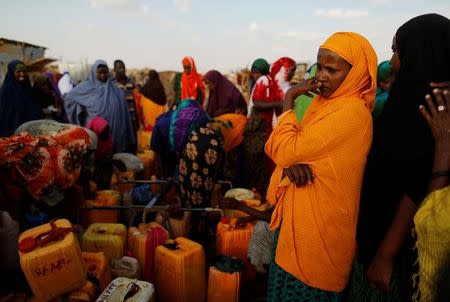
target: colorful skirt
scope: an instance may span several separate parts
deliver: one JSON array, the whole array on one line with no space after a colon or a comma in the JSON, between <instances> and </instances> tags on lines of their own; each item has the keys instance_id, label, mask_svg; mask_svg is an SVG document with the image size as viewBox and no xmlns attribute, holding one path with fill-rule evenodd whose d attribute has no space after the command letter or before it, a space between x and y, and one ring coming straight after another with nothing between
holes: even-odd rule
<instances>
[{"instance_id":1,"label":"colorful skirt","mask_svg":"<svg viewBox=\"0 0 450 302\"><path fill-rule=\"evenodd\" d=\"M223 154L223 140L221 134L213 129L210 123L201 126L190 134L179 162L180 195L184 207L210 207L212 191L219 173L218 172L221 167Z\"/></svg>"},{"instance_id":2,"label":"colorful skirt","mask_svg":"<svg viewBox=\"0 0 450 302\"><path fill-rule=\"evenodd\" d=\"M333 292L311 287L305 284L292 275L285 271L275 263L275 252L279 235L279 230L276 230L274 238L274 248L272 260L269 271L268 296L266 301L273 302L278 301L283 302L287 301L310 302L339 302L342 298L342 293Z\"/></svg>"}]
</instances>

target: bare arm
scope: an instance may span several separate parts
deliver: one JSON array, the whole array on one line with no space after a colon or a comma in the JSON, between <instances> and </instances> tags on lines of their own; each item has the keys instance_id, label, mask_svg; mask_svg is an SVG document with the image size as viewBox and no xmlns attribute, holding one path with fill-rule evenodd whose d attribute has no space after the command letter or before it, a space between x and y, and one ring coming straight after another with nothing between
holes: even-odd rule
<instances>
[{"instance_id":1,"label":"bare arm","mask_svg":"<svg viewBox=\"0 0 450 302\"><path fill-rule=\"evenodd\" d=\"M435 150L435 154L433 166L433 171L448 171L450 166L450 146L436 145ZM449 176L447 172L447 175L442 175L438 177L433 177L429 185L429 192L433 192L433 191L441 189L449 185Z\"/></svg>"},{"instance_id":2,"label":"bare arm","mask_svg":"<svg viewBox=\"0 0 450 302\"><path fill-rule=\"evenodd\" d=\"M400 203L391 226L386 235L379 249L380 254L389 257L393 257L397 255L406 239L410 233L410 231L413 226L413 218L417 210L417 206L412 200L412 199L405 195L400 202Z\"/></svg>"},{"instance_id":3,"label":"bare arm","mask_svg":"<svg viewBox=\"0 0 450 302\"><path fill-rule=\"evenodd\" d=\"M417 209L417 207L413 201L406 195L405 195L400 202L399 206L394 217L393 221L368 269L367 276L371 285L376 288L385 291L389 291L392 275L394 258L400 250L409 234L413 224L413 219Z\"/></svg>"},{"instance_id":4,"label":"bare arm","mask_svg":"<svg viewBox=\"0 0 450 302\"><path fill-rule=\"evenodd\" d=\"M306 95L313 98L313 93L319 93L318 89L320 88L321 84L314 79L316 78L311 78L313 79L304 80L293 86L286 92L283 102L282 111L283 112L293 109L295 100L298 96L302 95Z\"/></svg>"},{"instance_id":5,"label":"bare arm","mask_svg":"<svg viewBox=\"0 0 450 302\"><path fill-rule=\"evenodd\" d=\"M272 102L270 103L262 101L254 100L253 103L254 103L254 107L253 108L258 111L265 111L282 108L283 103L282 101L278 102Z\"/></svg>"},{"instance_id":6,"label":"bare arm","mask_svg":"<svg viewBox=\"0 0 450 302\"><path fill-rule=\"evenodd\" d=\"M260 211L253 208L249 206L243 204L237 200L233 198L223 198L223 199L219 201L219 206L222 208L239 210L251 216L249 217L251 218L243 217L246 219L240 219L240 222L256 220L262 220L268 222L270 221L273 210L273 208L270 208L264 211Z\"/></svg>"}]
</instances>

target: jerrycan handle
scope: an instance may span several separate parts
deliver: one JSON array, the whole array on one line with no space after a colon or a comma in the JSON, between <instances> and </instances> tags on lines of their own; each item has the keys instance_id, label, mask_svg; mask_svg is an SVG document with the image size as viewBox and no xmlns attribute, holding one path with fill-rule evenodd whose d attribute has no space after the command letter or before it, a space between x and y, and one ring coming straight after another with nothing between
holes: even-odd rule
<instances>
[{"instance_id":1,"label":"jerrycan handle","mask_svg":"<svg viewBox=\"0 0 450 302\"><path fill-rule=\"evenodd\" d=\"M107 229L102 227L100 227L93 229L92 232L98 234L105 234L107 233Z\"/></svg>"},{"instance_id":2,"label":"jerrycan handle","mask_svg":"<svg viewBox=\"0 0 450 302\"><path fill-rule=\"evenodd\" d=\"M179 249L178 245L176 241L172 239L169 239L168 241L167 239L163 246L167 248L168 249L172 250L176 250Z\"/></svg>"},{"instance_id":3,"label":"jerrycan handle","mask_svg":"<svg viewBox=\"0 0 450 302\"><path fill-rule=\"evenodd\" d=\"M128 258L122 257L120 261L121 265L130 269L134 268L133 267L133 264Z\"/></svg>"}]
</instances>

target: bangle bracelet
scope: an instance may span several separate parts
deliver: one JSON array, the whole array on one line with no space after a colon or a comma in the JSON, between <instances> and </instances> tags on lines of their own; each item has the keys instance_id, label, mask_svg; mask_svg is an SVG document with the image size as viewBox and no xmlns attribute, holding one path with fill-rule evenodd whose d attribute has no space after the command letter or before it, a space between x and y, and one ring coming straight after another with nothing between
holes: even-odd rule
<instances>
[{"instance_id":1,"label":"bangle bracelet","mask_svg":"<svg viewBox=\"0 0 450 302\"><path fill-rule=\"evenodd\" d=\"M433 171L431 175L431 178L446 177L448 177L450 173L450 171L448 170L442 170L440 171Z\"/></svg>"}]
</instances>

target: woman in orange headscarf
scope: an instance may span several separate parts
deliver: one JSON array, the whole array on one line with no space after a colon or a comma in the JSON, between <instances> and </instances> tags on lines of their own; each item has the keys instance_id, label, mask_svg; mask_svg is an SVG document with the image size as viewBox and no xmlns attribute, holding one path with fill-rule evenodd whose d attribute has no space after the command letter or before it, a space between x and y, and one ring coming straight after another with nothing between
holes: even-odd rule
<instances>
[{"instance_id":1,"label":"woman in orange headscarf","mask_svg":"<svg viewBox=\"0 0 450 302\"><path fill-rule=\"evenodd\" d=\"M181 98L182 100L190 98L198 101L202 104L205 98L205 86L203 82L202 77L197 71L194 59L189 56L184 58L183 58L182 62L184 71L181 77Z\"/></svg>"},{"instance_id":2,"label":"woman in orange headscarf","mask_svg":"<svg viewBox=\"0 0 450 302\"><path fill-rule=\"evenodd\" d=\"M361 184L364 168L372 137L372 123L371 112L373 108L376 86L377 57L370 43L358 33L334 33L320 48L317 57L317 73L315 78L304 81L289 89L285 96L282 114L266 145L266 152L278 166L272 176L266 199L275 206L271 221L271 228L275 231L275 257L270 269L268 301L290 301L295 297L296 301L340 301L342 292L348 280L355 254L357 222ZM292 109L295 99L301 94L307 94L311 92L320 92L306 112L303 119L299 124Z\"/></svg>"}]
</instances>

